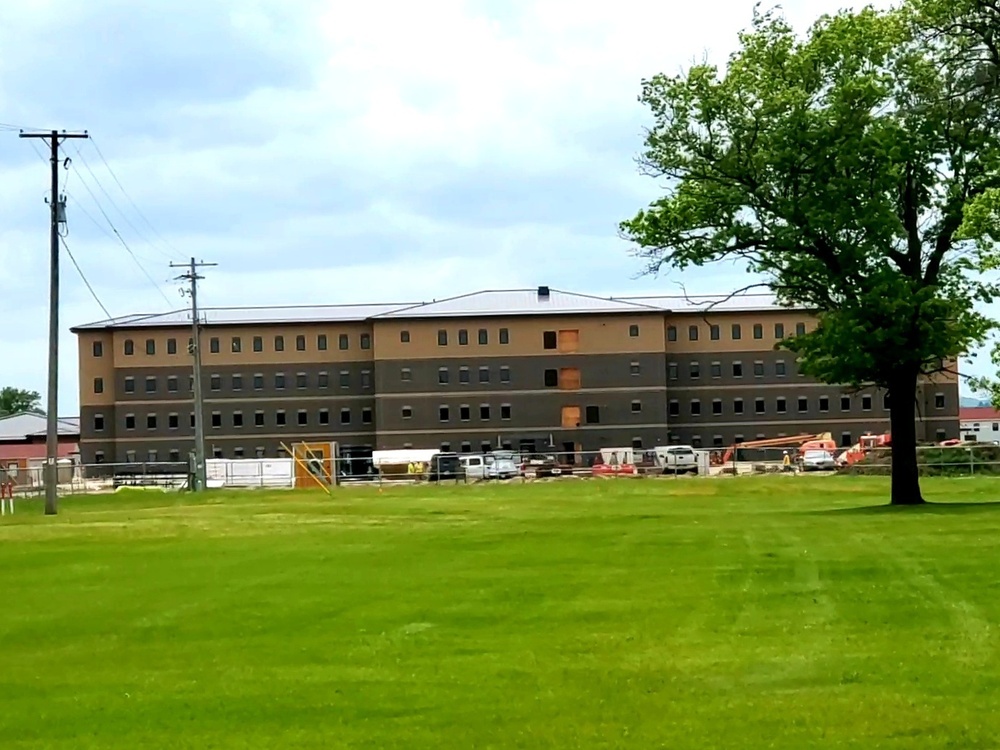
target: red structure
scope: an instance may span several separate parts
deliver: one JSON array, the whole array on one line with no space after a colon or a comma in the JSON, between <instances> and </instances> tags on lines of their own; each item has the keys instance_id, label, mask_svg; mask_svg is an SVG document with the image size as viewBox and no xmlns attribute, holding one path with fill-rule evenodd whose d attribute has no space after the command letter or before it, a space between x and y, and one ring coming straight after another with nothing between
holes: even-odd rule
<instances>
[{"instance_id":1,"label":"red structure","mask_svg":"<svg viewBox=\"0 0 1000 750\"><path fill-rule=\"evenodd\" d=\"M0 484L12 483L16 485L23 485L41 481L41 470L46 458L46 419L44 415L29 413L20 413L0 417ZM58 455L60 462L69 466L78 463L80 434L78 419L65 418L59 420Z\"/></svg>"}]
</instances>

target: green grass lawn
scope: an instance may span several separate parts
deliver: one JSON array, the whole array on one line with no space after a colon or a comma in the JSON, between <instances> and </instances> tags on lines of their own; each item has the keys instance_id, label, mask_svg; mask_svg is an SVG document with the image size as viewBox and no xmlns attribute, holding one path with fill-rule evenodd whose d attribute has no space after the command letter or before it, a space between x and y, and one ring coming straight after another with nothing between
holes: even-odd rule
<instances>
[{"instance_id":1,"label":"green grass lawn","mask_svg":"<svg viewBox=\"0 0 1000 750\"><path fill-rule=\"evenodd\" d=\"M539 483L532 485L340 490L331 499L320 493L223 493L196 500L189 496L139 493L65 500L58 517L43 517L39 504L22 503L15 518L0 519L0 748L565 748L996 748L1000 742L1000 549L1000 479L925 480L926 497L949 505L905 509L871 508L886 501L887 481L875 478L779 478Z\"/></svg>"}]
</instances>

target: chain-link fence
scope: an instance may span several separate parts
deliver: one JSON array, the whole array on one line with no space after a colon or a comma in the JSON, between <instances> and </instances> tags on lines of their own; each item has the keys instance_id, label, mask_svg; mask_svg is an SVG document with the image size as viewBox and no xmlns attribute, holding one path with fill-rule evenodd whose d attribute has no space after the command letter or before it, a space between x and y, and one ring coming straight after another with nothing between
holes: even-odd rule
<instances>
[{"instance_id":1,"label":"chain-link fence","mask_svg":"<svg viewBox=\"0 0 1000 750\"><path fill-rule=\"evenodd\" d=\"M653 448L607 448L596 451L518 453L504 450L485 453L441 453L433 451L375 452L372 456L343 458L209 459L205 468L209 488L291 488L419 484L430 483L472 484L485 482L516 483L578 479L605 480L611 479L707 477L788 474L793 475L838 474L884 476L891 474L892 454L891 448L851 448L739 447L698 449L687 446L660 446ZM59 463L58 490L60 495L113 492L121 488L159 488L165 490L185 490L190 484L190 466L185 463L107 463L93 464ZM918 463L922 476L1000 475L1000 445L918 446ZM44 468L39 466L0 474L0 485L5 495L28 496L44 494Z\"/></svg>"}]
</instances>

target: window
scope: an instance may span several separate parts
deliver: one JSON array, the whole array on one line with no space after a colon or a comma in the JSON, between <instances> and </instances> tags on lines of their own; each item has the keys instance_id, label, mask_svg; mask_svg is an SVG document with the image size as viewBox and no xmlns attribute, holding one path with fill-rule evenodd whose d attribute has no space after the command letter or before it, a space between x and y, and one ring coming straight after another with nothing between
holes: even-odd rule
<instances>
[{"instance_id":1,"label":"window","mask_svg":"<svg viewBox=\"0 0 1000 750\"><path fill-rule=\"evenodd\" d=\"M147 355L155 355L156 348L154 339L146 339L145 344L145 350Z\"/></svg>"},{"instance_id":2,"label":"window","mask_svg":"<svg viewBox=\"0 0 1000 750\"><path fill-rule=\"evenodd\" d=\"M306 351L306 339L305 335L300 334L296 336L295 343L295 347L297 351Z\"/></svg>"},{"instance_id":3,"label":"window","mask_svg":"<svg viewBox=\"0 0 1000 750\"><path fill-rule=\"evenodd\" d=\"M700 363L696 361L689 363L689 377L692 379L696 379L700 378Z\"/></svg>"},{"instance_id":4,"label":"window","mask_svg":"<svg viewBox=\"0 0 1000 750\"><path fill-rule=\"evenodd\" d=\"M557 348L557 335L556 331L543 331L543 348L547 350L553 350Z\"/></svg>"},{"instance_id":5,"label":"window","mask_svg":"<svg viewBox=\"0 0 1000 750\"><path fill-rule=\"evenodd\" d=\"M490 370L488 366L481 366L479 369L479 382L485 384L490 382Z\"/></svg>"},{"instance_id":6,"label":"window","mask_svg":"<svg viewBox=\"0 0 1000 750\"><path fill-rule=\"evenodd\" d=\"M241 338L237 336L233 336L231 340L231 349L233 353L240 353L242 349Z\"/></svg>"},{"instance_id":7,"label":"window","mask_svg":"<svg viewBox=\"0 0 1000 750\"><path fill-rule=\"evenodd\" d=\"M888 411L891 407L890 393L884 393L882 401L882 408Z\"/></svg>"},{"instance_id":8,"label":"window","mask_svg":"<svg viewBox=\"0 0 1000 750\"><path fill-rule=\"evenodd\" d=\"M449 372L448 368L439 368L439 384L444 385L449 383Z\"/></svg>"},{"instance_id":9,"label":"window","mask_svg":"<svg viewBox=\"0 0 1000 750\"><path fill-rule=\"evenodd\" d=\"M509 367L505 366L501 366L500 371L500 383L510 383L511 379L510 371Z\"/></svg>"},{"instance_id":10,"label":"window","mask_svg":"<svg viewBox=\"0 0 1000 750\"><path fill-rule=\"evenodd\" d=\"M755 361L753 364L753 372L755 377L764 377L764 365L763 361Z\"/></svg>"},{"instance_id":11,"label":"window","mask_svg":"<svg viewBox=\"0 0 1000 750\"><path fill-rule=\"evenodd\" d=\"M220 341L218 337L212 337L210 340L210 352L214 354L220 353Z\"/></svg>"},{"instance_id":12,"label":"window","mask_svg":"<svg viewBox=\"0 0 1000 750\"><path fill-rule=\"evenodd\" d=\"M759 323L755 323L752 330L753 332L753 337L755 340L759 340L763 338L763 326Z\"/></svg>"},{"instance_id":13,"label":"window","mask_svg":"<svg viewBox=\"0 0 1000 750\"><path fill-rule=\"evenodd\" d=\"M824 413L829 411L829 398L826 396L820 396L818 404L819 411Z\"/></svg>"},{"instance_id":14,"label":"window","mask_svg":"<svg viewBox=\"0 0 1000 750\"><path fill-rule=\"evenodd\" d=\"M641 373L641 366L639 362L630 362L630 375L635 376L639 376Z\"/></svg>"},{"instance_id":15,"label":"window","mask_svg":"<svg viewBox=\"0 0 1000 750\"><path fill-rule=\"evenodd\" d=\"M298 426L307 426L308 422L308 411L301 409L297 411L297 422Z\"/></svg>"},{"instance_id":16,"label":"window","mask_svg":"<svg viewBox=\"0 0 1000 750\"><path fill-rule=\"evenodd\" d=\"M363 407L362 412L361 418L363 424L371 424L373 420L373 413L371 407Z\"/></svg>"},{"instance_id":17,"label":"window","mask_svg":"<svg viewBox=\"0 0 1000 750\"><path fill-rule=\"evenodd\" d=\"M696 399L692 399L690 403L690 412L692 416L701 416L701 407L700 400Z\"/></svg>"},{"instance_id":18,"label":"window","mask_svg":"<svg viewBox=\"0 0 1000 750\"><path fill-rule=\"evenodd\" d=\"M172 355L177 355L177 342L175 338L168 338L166 343L167 347L167 354Z\"/></svg>"},{"instance_id":19,"label":"window","mask_svg":"<svg viewBox=\"0 0 1000 750\"><path fill-rule=\"evenodd\" d=\"M169 461L173 463L179 463L180 459L180 453L178 449L171 449L169 452Z\"/></svg>"},{"instance_id":20,"label":"window","mask_svg":"<svg viewBox=\"0 0 1000 750\"><path fill-rule=\"evenodd\" d=\"M480 404L480 420L485 421L490 420L491 414L491 408L489 404Z\"/></svg>"},{"instance_id":21,"label":"window","mask_svg":"<svg viewBox=\"0 0 1000 750\"><path fill-rule=\"evenodd\" d=\"M135 393L135 382L133 377L129 376L124 379L124 389L125 393Z\"/></svg>"},{"instance_id":22,"label":"window","mask_svg":"<svg viewBox=\"0 0 1000 750\"><path fill-rule=\"evenodd\" d=\"M460 329L458 332L458 344L463 346L468 345L469 341L468 333L467 329Z\"/></svg>"},{"instance_id":23,"label":"window","mask_svg":"<svg viewBox=\"0 0 1000 750\"><path fill-rule=\"evenodd\" d=\"M284 351L284 339L282 335L276 335L274 338L274 348L275 352L280 352Z\"/></svg>"},{"instance_id":24,"label":"window","mask_svg":"<svg viewBox=\"0 0 1000 750\"><path fill-rule=\"evenodd\" d=\"M460 367L459 372L459 383L466 384L470 383L470 373L468 367Z\"/></svg>"},{"instance_id":25,"label":"window","mask_svg":"<svg viewBox=\"0 0 1000 750\"><path fill-rule=\"evenodd\" d=\"M849 447L853 444L851 434L850 432L843 432L841 435L841 442L840 440L841 447Z\"/></svg>"},{"instance_id":26,"label":"window","mask_svg":"<svg viewBox=\"0 0 1000 750\"><path fill-rule=\"evenodd\" d=\"M709 326L710 330L710 340L720 340L720 328L718 324L713 324Z\"/></svg>"},{"instance_id":27,"label":"window","mask_svg":"<svg viewBox=\"0 0 1000 750\"><path fill-rule=\"evenodd\" d=\"M286 383L286 379L284 373L275 373L275 388L280 390L285 388Z\"/></svg>"},{"instance_id":28,"label":"window","mask_svg":"<svg viewBox=\"0 0 1000 750\"><path fill-rule=\"evenodd\" d=\"M440 451L443 452L450 452L450 443L448 442L442 442L440 445Z\"/></svg>"},{"instance_id":29,"label":"window","mask_svg":"<svg viewBox=\"0 0 1000 750\"><path fill-rule=\"evenodd\" d=\"M350 372L347 370L343 370L339 372L339 384L340 388L345 388L345 389L350 387Z\"/></svg>"},{"instance_id":30,"label":"window","mask_svg":"<svg viewBox=\"0 0 1000 750\"><path fill-rule=\"evenodd\" d=\"M511 404L502 404L500 410L500 416L501 420L511 420Z\"/></svg>"},{"instance_id":31,"label":"window","mask_svg":"<svg viewBox=\"0 0 1000 750\"><path fill-rule=\"evenodd\" d=\"M212 428L221 428L222 424L222 417L221 412L217 411L213 411L211 415L211 424Z\"/></svg>"},{"instance_id":32,"label":"window","mask_svg":"<svg viewBox=\"0 0 1000 750\"><path fill-rule=\"evenodd\" d=\"M234 428L239 428L243 427L244 423L243 419L243 415L241 411L235 411L232 415L232 423Z\"/></svg>"},{"instance_id":33,"label":"window","mask_svg":"<svg viewBox=\"0 0 1000 750\"><path fill-rule=\"evenodd\" d=\"M100 394L104 392L104 382L102 377L95 377L93 380L93 392L96 394Z\"/></svg>"},{"instance_id":34,"label":"window","mask_svg":"<svg viewBox=\"0 0 1000 750\"><path fill-rule=\"evenodd\" d=\"M135 414L125 414L125 430L134 430L136 426Z\"/></svg>"},{"instance_id":35,"label":"window","mask_svg":"<svg viewBox=\"0 0 1000 750\"><path fill-rule=\"evenodd\" d=\"M558 370L554 369L547 369L544 371L543 382L545 387L558 387Z\"/></svg>"},{"instance_id":36,"label":"window","mask_svg":"<svg viewBox=\"0 0 1000 750\"><path fill-rule=\"evenodd\" d=\"M501 345L509 344L509 330L506 328L500 328L499 331L499 341Z\"/></svg>"},{"instance_id":37,"label":"window","mask_svg":"<svg viewBox=\"0 0 1000 750\"><path fill-rule=\"evenodd\" d=\"M738 378L743 377L743 367L741 362L734 362L732 365L732 369L733 377Z\"/></svg>"},{"instance_id":38,"label":"window","mask_svg":"<svg viewBox=\"0 0 1000 750\"><path fill-rule=\"evenodd\" d=\"M221 376L217 374L210 375L210 389L213 391L217 391L221 390Z\"/></svg>"},{"instance_id":39,"label":"window","mask_svg":"<svg viewBox=\"0 0 1000 750\"><path fill-rule=\"evenodd\" d=\"M872 399L871 395L862 395L862 411L872 411Z\"/></svg>"},{"instance_id":40,"label":"window","mask_svg":"<svg viewBox=\"0 0 1000 750\"><path fill-rule=\"evenodd\" d=\"M168 376L167 381L167 390L170 392L178 392L178 380L177 376Z\"/></svg>"},{"instance_id":41,"label":"window","mask_svg":"<svg viewBox=\"0 0 1000 750\"><path fill-rule=\"evenodd\" d=\"M797 401L798 411L802 413L808 412L808 398L800 396Z\"/></svg>"},{"instance_id":42,"label":"window","mask_svg":"<svg viewBox=\"0 0 1000 750\"><path fill-rule=\"evenodd\" d=\"M231 382L233 391L242 391L242 374L233 374Z\"/></svg>"},{"instance_id":43,"label":"window","mask_svg":"<svg viewBox=\"0 0 1000 750\"><path fill-rule=\"evenodd\" d=\"M723 447L723 439L721 435L713 435L713 447Z\"/></svg>"},{"instance_id":44,"label":"window","mask_svg":"<svg viewBox=\"0 0 1000 750\"><path fill-rule=\"evenodd\" d=\"M157 380L155 376L148 376L145 380L145 392L148 394L156 393L157 389Z\"/></svg>"},{"instance_id":45,"label":"window","mask_svg":"<svg viewBox=\"0 0 1000 750\"><path fill-rule=\"evenodd\" d=\"M487 345L489 340L488 331L487 329L478 329L478 343L481 345Z\"/></svg>"},{"instance_id":46,"label":"window","mask_svg":"<svg viewBox=\"0 0 1000 750\"><path fill-rule=\"evenodd\" d=\"M263 351L263 340L261 336L254 336L252 339L252 351L258 353Z\"/></svg>"},{"instance_id":47,"label":"window","mask_svg":"<svg viewBox=\"0 0 1000 750\"><path fill-rule=\"evenodd\" d=\"M784 331L784 327L783 323L774 323L774 338L779 340L784 338L785 334Z\"/></svg>"},{"instance_id":48,"label":"window","mask_svg":"<svg viewBox=\"0 0 1000 750\"><path fill-rule=\"evenodd\" d=\"M733 406L734 414L738 415L742 415L744 412L744 403L742 399L738 398L734 400Z\"/></svg>"},{"instance_id":49,"label":"window","mask_svg":"<svg viewBox=\"0 0 1000 750\"><path fill-rule=\"evenodd\" d=\"M699 327L696 325L689 325L689 341L697 341L699 334Z\"/></svg>"},{"instance_id":50,"label":"window","mask_svg":"<svg viewBox=\"0 0 1000 750\"><path fill-rule=\"evenodd\" d=\"M934 397L934 405L935 409L944 409L946 404L945 399L944 393L936 393Z\"/></svg>"},{"instance_id":51,"label":"window","mask_svg":"<svg viewBox=\"0 0 1000 750\"><path fill-rule=\"evenodd\" d=\"M946 430L938 428L935 433L935 438L937 442L943 441L947 439L947 434Z\"/></svg>"},{"instance_id":52,"label":"window","mask_svg":"<svg viewBox=\"0 0 1000 750\"><path fill-rule=\"evenodd\" d=\"M340 409L340 423L343 425L349 425L352 420L352 416L350 408L345 407Z\"/></svg>"},{"instance_id":53,"label":"window","mask_svg":"<svg viewBox=\"0 0 1000 750\"><path fill-rule=\"evenodd\" d=\"M721 378L721 362L716 361L711 363L710 368L710 374L712 378Z\"/></svg>"},{"instance_id":54,"label":"window","mask_svg":"<svg viewBox=\"0 0 1000 750\"><path fill-rule=\"evenodd\" d=\"M158 461L158 451L154 449L147 450L147 463L154 463Z\"/></svg>"},{"instance_id":55,"label":"window","mask_svg":"<svg viewBox=\"0 0 1000 750\"><path fill-rule=\"evenodd\" d=\"M254 390L262 390L264 386L264 375L260 373L255 373L253 376L253 386Z\"/></svg>"},{"instance_id":56,"label":"window","mask_svg":"<svg viewBox=\"0 0 1000 750\"><path fill-rule=\"evenodd\" d=\"M400 330L400 343L410 343L410 332L407 330Z\"/></svg>"},{"instance_id":57,"label":"window","mask_svg":"<svg viewBox=\"0 0 1000 750\"><path fill-rule=\"evenodd\" d=\"M103 431L105 426L105 419L103 414L95 414L93 418L93 427L94 431Z\"/></svg>"},{"instance_id":58,"label":"window","mask_svg":"<svg viewBox=\"0 0 1000 750\"><path fill-rule=\"evenodd\" d=\"M695 448L702 448L702 439L700 435L695 435L691 437L691 446Z\"/></svg>"},{"instance_id":59,"label":"window","mask_svg":"<svg viewBox=\"0 0 1000 750\"><path fill-rule=\"evenodd\" d=\"M344 351L349 350L350 343L348 334L340 334L338 337L338 346L339 350Z\"/></svg>"},{"instance_id":60,"label":"window","mask_svg":"<svg viewBox=\"0 0 1000 750\"><path fill-rule=\"evenodd\" d=\"M195 413L190 411L189 416L189 426L193 429L195 426Z\"/></svg>"},{"instance_id":61,"label":"window","mask_svg":"<svg viewBox=\"0 0 1000 750\"><path fill-rule=\"evenodd\" d=\"M842 395L840 400L841 404L841 411L850 411L851 407L851 399L850 395Z\"/></svg>"},{"instance_id":62,"label":"window","mask_svg":"<svg viewBox=\"0 0 1000 750\"><path fill-rule=\"evenodd\" d=\"M412 379L412 372L410 368L402 368L400 372L400 378L402 382L410 382Z\"/></svg>"},{"instance_id":63,"label":"window","mask_svg":"<svg viewBox=\"0 0 1000 750\"><path fill-rule=\"evenodd\" d=\"M403 406L401 409L401 415L402 419L410 419L412 416L412 407L408 406Z\"/></svg>"},{"instance_id":64,"label":"window","mask_svg":"<svg viewBox=\"0 0 1000 750\"><path fill-rule=\"evenodd\" d=\"M460 446L461 452L466 453L471 453L472 448L471 447L471 443L467 441L463 441Z\"/></svg>"},{"instance_id":65,"label":"window","mask_svg":"<svg viewBox=\"0 0 1000 750\"><path fill-rule=\"evenodd\" d=\"M777 360L775 363L775 375L781 377L786 376L786 365L784 360Z\"/></svg>"},{"instance_id":66,"label":"window","mask_svg":"<svg viewBox=\"0 0 1000 750\"><path fill-rule=\"evenodd\" d=\"M672 417L676 417L680 415L680 406L678 400L673 399L669 401L668 408L668 416Z\"/></svg>"},{"instance_id":67,"label":"window","mask_svg":"<svg viewBox=\"0 0 1000 750\"><path fill-rule=\"evenodd\" d=\"M134 343L131 339L127 339L124 341L123 348L124 354L127 356L132 356L134 353Z\"/></svg>"},{"instance_id":68,"label":"window","mask_svg":"<svg viewBox=\"0 0 1000 750\"><path fill-rule=\"evenodd\" d=\"M667 328L667 340L671 342L677 342L677 328L670 324Z\"/></svg>"},{"instance_id":69,"label":"window","mask_svg":"<svg viewBox=\"0 0 1000 750\"><path fill-rule=\"evenodd\" d=\"M244 449L241 447L237 447L233 449L233 455L235 459L240 459L244 458Z\"/></svg>"},{"instance_id":70,"label":"window","mask_svg":"<svg viewBox=\"0 0 1000 750\"><path fill-rule=\"evenodd\" d=\"M447 422L450 418L449 407L445 405L439 406L439 421L443 422Z\"/></svg>"},{"instance_id":71,"label":"window","mask_svg":"<svg viewBox=\"0 0 1000 750\"><path fill-rule=\"evenodd\" d=\"M712 403L712 411L713 415L718 416L723 414L723 405L721 399L714 399Z\"/></svg>"},{"instance_id":72,"label":"window","mask_svg":"<svg viewBox=\"0 0 1000 750\"><path fill-rule=\"evenodd\" d=\"M275 414L275 422L276 426L283 427L286 425L286 412L283 410L277 410Z\"/></svg>"},{"instance_id":73,"label":"window","mask_svg":"<svg viewBox=\"0 0 1000 750\"><path fill-rule=\"evenodd\" d=\"M92 345L92 353L95 358L103 357L103 342L101 341L95 340Z\"/></svg>"},{"instance_id":74,"label":"window","mask_svg":"<svg viewBox=\"0 0 1000 750\"><path fill-rule=\"evenodd\" d=\"M265 417L263 411L257 410L259 411L255 411L254 420L255 427L263 427L265 424Z\"/></svg>"},{"instance_id":75,"label":"window","mask_svg":"<svg viewBox=\"0 0 1000 750\"><path fill-rule=\"evenodd\" d=\"M634 338L639 336L639 327L636 323L629 326L629 336Z\"/></svg>"},{"instance_id":76,"label":"window","mask_svg":"<svg viewBox=\"0 0 1000 750\"><path fill-rule=\"evenodd\" d=\"M370 370L362 370L360 379L361 381L361 388L364 390L371 389L372 385L371 372Z\"/></svg>"},{"instance_id":77,"label":"window","mask_svg":"<svg viewBox=\"0 0 1000 750\"><path fill-rule=\"evenodd\" d=\"M587 406L585 412L586 424L600 424L600 410L598 406Z\"/></svg>"},{"instance_id":78,"label":"window","mask_svg":"<svg viewBox=\"0 0 1000 750\"><path fill-rule=\"evenodd\" d=\"M763 398L756 398L755 401L755 410L756 414L764 414L766 409L765 402Z\"/></svg>"},{"instance_id":79,"label":"window","mask_svg":"<svg viewBox=\"0 0 1000 750\"><path fill-rule=\"evenodd\" d=\"M672 362L668 364L668 378L671 380L678 380L678 364Z\"/></svg>"},{"instance_id":80,"label":"window","mask_svg":"<svg viewBox=\"0 0 1000 750\"><path fill-rule=\"evenodd\" d=\"M126 453L126 463L134 463L136 460L136 454L135 450L127 450Z\"/></svg>"},{"instance_id":81,"label":"window","mask_svg":"<svg viewBox=\"0 0 1000 750\"><path fill-rule=\"evenodd\" d=\"M321 408L318 412L318 423L321 425L329 425L330 417L329 410L325 408Z\"/></svg>"},{"instance_id":82,"label":"window","mask_svg":"<svg viewBox=\"0 0 1000 750\"><path fill-rule=\"evenodd\" d=\"M795 325L796 335L801 336L806 333L806 326L804 322L800 322Z\"/></svg>"},{"instance_id":83,"label":"window","mask_svg":"<svg viewBox=\"0 0 1000 750\"><path fill-rule=\"evenodd\" d=\"M782 397L776 398L776 409L777 413L782 414L786 413L787 410L786 399ZM764 413L761 409L756 413Z\"/></svg>"},{"instance_id":84,"label":"window","mask_svg":"<svg viewBox=\"0 0 1000 750\"><path fill-rule=\"evenodd\" d=\"M731 336L732 340L740 340L742 336L741 324L737 323L733 323L731 326Z\"/></svg>"},{"instance_id":85,"label":"window","mask_svg":"<svg viewBox=\"0 0 1000 750\"><path fill-rule=\"evenodd\" d=\"M296 387L299 389L303 389L307 388L308 384L308 377L306 372L300 372L296 374Z\"/></svg>"},{"instance_id":86,"label":"window","mask_svg":"<svg viewBox=\"0 0 1000 750\"><path fill-rule=\"evenodd\" d=\"M442 329L437 332L437 341L439 346L447 346L448 342L448 335L446 330Z\"/></svg>"},{"instance_id":87,"label":"window","mask_svg":"<svg viewBox=\"0 0 1000 750\"><path fill-rule=\"evenodd\" d=\"M362 333L360 337L360 345L362 350L371 350L371 335L368 333Z\"/></svg>"}]
</instances>

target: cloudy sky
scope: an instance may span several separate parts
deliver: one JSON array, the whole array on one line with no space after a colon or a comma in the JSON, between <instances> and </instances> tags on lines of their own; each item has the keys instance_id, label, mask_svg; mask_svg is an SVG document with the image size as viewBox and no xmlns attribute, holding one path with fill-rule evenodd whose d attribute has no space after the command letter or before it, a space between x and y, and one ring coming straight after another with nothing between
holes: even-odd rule
<instances>
[{"instance_id":1,"label":"cloudy sky","mask_svg":"<svg viewBox=\"0 0 1000 750\"><path fill-rule=\"evenodd\" d=\"M0 32L0 124L90 130L95 141L67 143L68 245L110 314L167 310L184 304L168 263L194 256L217 263L202 286L205 305L420 301L486 288L548 286L596 294L679 293L728 291L746 284L747 278L734 267L644 280L615 227L658 194L658 185L634 171L646 114L636 100L641 79L660 71L672 73L705 56L722 62L751 18L752 0L686 3L621 0L611 3L562 0L370 0L221 1L40 0L5 5ZM13 130L0 130L0 289L2 384L45 390L48 167L38 154L42 143L20 140ZM66 258L63 267L62 327L106 317ZM68 332L62 337L61 412L77 410L75 341ZM834 0L787 0L785 13L800 26L841 4Z\"/></svg>"}]
</instances>

